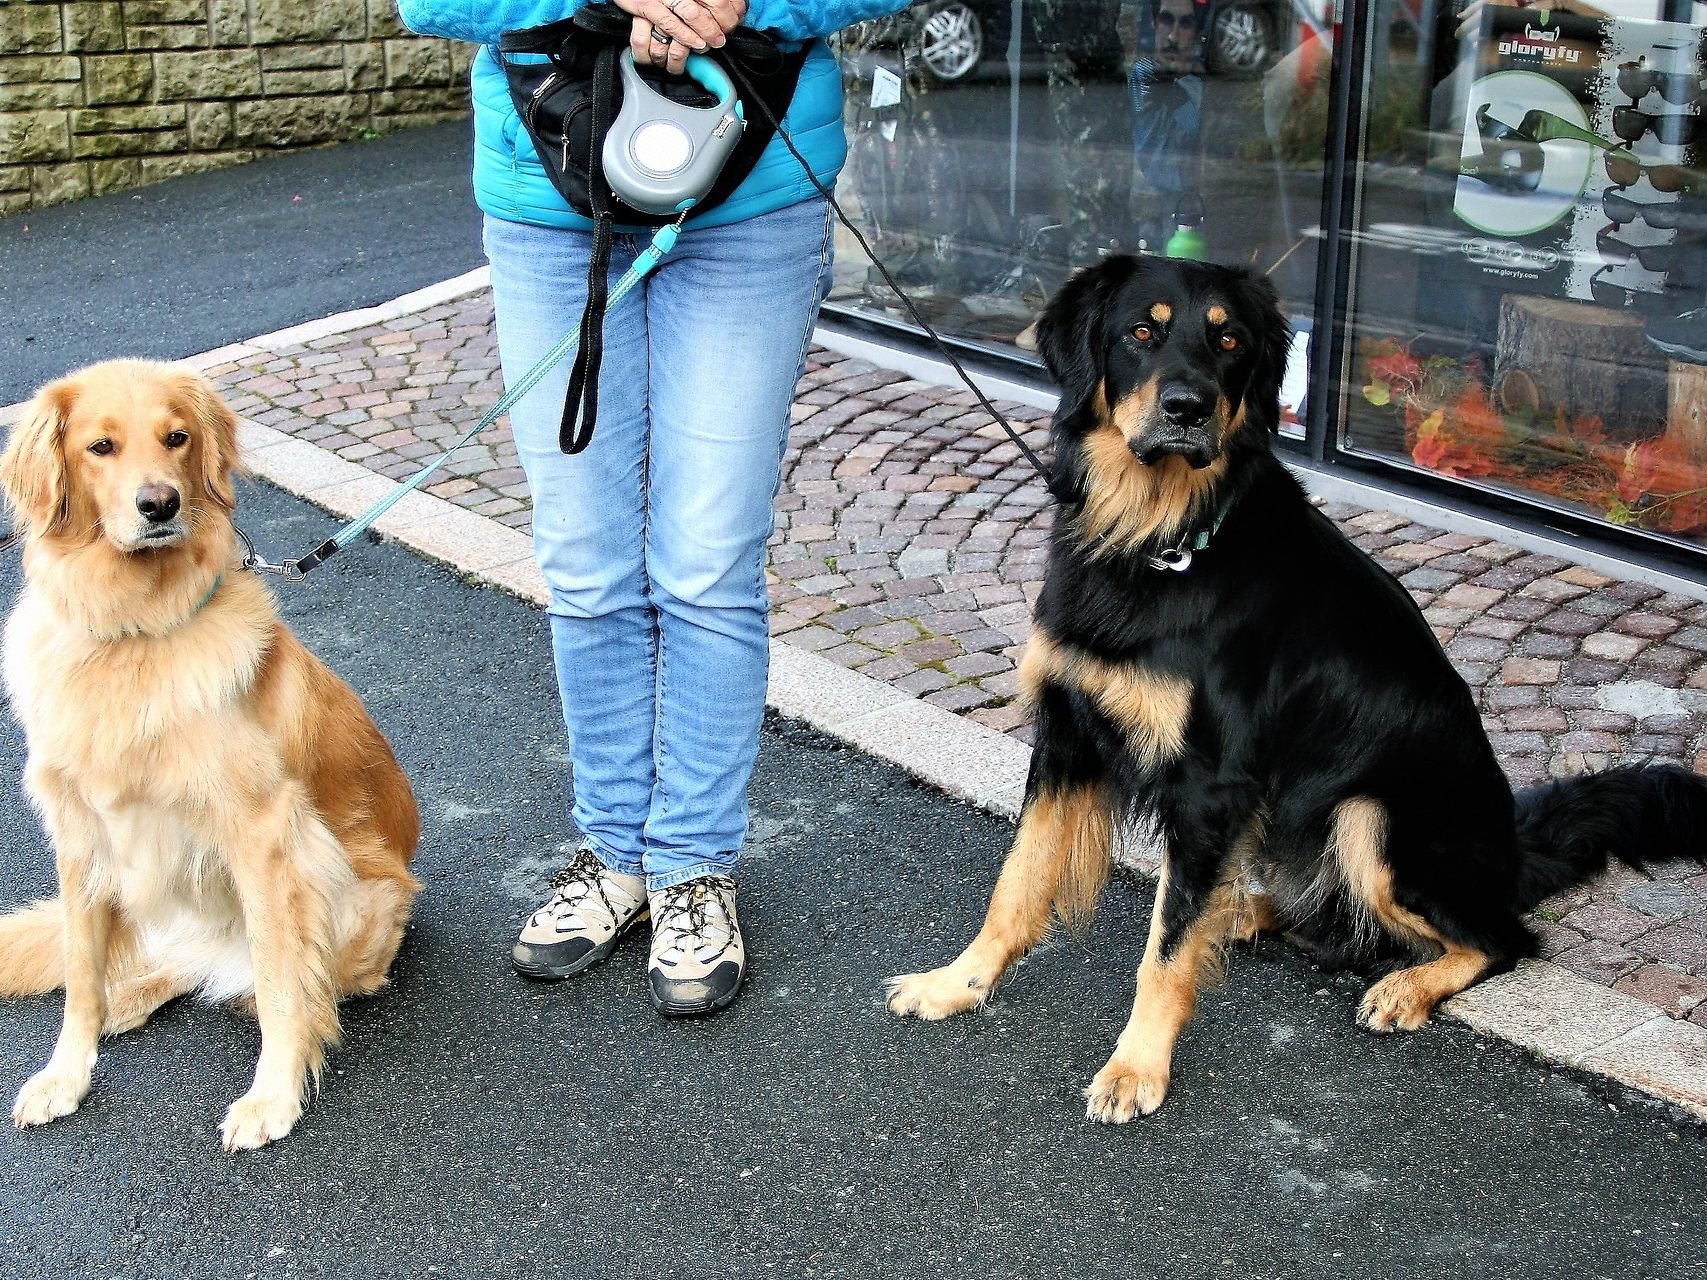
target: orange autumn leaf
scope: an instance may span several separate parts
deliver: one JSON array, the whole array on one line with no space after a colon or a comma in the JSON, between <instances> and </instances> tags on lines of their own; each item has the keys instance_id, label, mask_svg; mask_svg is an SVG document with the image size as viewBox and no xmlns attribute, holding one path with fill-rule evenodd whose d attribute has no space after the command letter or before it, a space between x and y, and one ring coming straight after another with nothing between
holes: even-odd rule
<instances>
[{"instance_id":1,"label":"orange autumn leaf","mask_svg":"<svg viewBox=\"0 0 1707 1280\"><path fill-rule=\"evenodd\" d=\"M1413 386L1420 380L1422 368L1420 362L1405 348L1399 347L1390 353L1368 360L1368 370L1372 378L1407 389Z\"/></svg>"},{"instance_id":2,"label":"orange autumn leaf","mask_svg":"<svg viewBox=\"0 0 1707 1280\"><path fill-rule=\"evenodd\" d=\"M1674 533L1690 533L1707 529L1707 493L1698 492L1678 498L1664 507L1660 516L1660 527Z\"/></svg>"},{"instance_id":3,"label":"orange autumn leaf","mask_svg":"<svg viewBox=\"0 0 1707 1280\"><path fill-rule=\"evenodd\" d=\"M1426 437L1420 436L1412 452L1413 459L1418 465L1433 470L1440 470L1442 461L1448 456L1448 445L1437 433Z\"/></svg>"},{"instance_id":4,"label":"orange autumn leaf","mask_svg":"<svg viewBox=\"0 0 1707 1280\"><path fill-rule=\"evenodd\" d=\"M1626 450L1624 466L1618 486L1618 497L1632 503L1644 497L1667 498L1688 493L1707 484L1707 469L1693 459L1680 441L1663 437L1632 445Z\"/></svg>"}]
</instances>

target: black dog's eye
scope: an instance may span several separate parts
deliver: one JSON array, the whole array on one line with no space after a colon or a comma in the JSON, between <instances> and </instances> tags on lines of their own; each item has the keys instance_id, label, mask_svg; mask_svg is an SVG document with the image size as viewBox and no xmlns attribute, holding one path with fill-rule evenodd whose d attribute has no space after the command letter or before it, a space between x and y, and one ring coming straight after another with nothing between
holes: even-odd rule
<instances>
[{"instance_id":1,"label":"black dog's eye","mask_svg":"<svg viewBox=\"0 0 1707 1280\"><path fill-rule=\"evenodd\" d=\"M1237 351L1241 345L1239 339L1231 333L1223 333L1219 340L1220 349L1229 353Z\"/></svg>"},{"instance_id":2,"label":"black dog's eye","mask_svg":"<svg viewBox=\"0 0 1707 1280\"><path fill-rule=\"evenodd\" d=\"M168 449L176 449L188 444L190 439L188 433L180 430L174 430L165 437L164 443Z\"/></svg>"},{"instance_id":3,"label":"black dog's eye","mask_svg":"<svg viewBox=\"0 0 1707 1280\"><path fill-rule=\"evenodd\" d=\"M1155 332L1152 326L1148 324L1138 324L1133 331L1133 335L1139 342L1148 343L1155 339Z\"/></svg>"},{"instance_id":4,"label":"black dog's eye","mask_svg":"<svg viewBox=\"0 0 1707 1280\"><path fill-rule=\"evenodd\" d=\"M112 440L104 438L95 441L88 446L88 451L99 456L107 456L114 452L115 446Z\"/></svg>"}]
</instances>

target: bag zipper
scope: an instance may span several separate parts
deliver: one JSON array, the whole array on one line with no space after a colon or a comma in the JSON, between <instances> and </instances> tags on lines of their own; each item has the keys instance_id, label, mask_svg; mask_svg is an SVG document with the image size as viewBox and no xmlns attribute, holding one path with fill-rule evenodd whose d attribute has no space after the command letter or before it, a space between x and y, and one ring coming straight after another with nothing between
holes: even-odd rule
<instances>
[{"instance_id":1,"label":"bag zipper","mask_svg":"<svg viewBox=\"0 0 1707 1280\"><path fill-rule=\"evenodd\" d=\"M524 111L524 120L530 130L535 128L537 111L543 100L556 86L559 78L557 71L553 70L540 84L532 94Z\"/></svg>"},{"instance_id":2,"label":"bag zipper","mask_svg":"<svg viewBox=\"0 0 1707 1280\"><path fill-rule=\"evenodd\" d=\"M591 110L591 102L586 99L575 104L565 115L562 122L561 149L562 164L561 168L564 173L568 173L571 161L570 151L572 127L575 120L582 114Z\"/></svg>"}]
</instances>

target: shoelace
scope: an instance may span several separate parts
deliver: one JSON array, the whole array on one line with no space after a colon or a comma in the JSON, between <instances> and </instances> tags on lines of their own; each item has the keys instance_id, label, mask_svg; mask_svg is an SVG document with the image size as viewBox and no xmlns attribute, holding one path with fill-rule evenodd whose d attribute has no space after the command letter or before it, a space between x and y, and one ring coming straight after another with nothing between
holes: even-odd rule
<instances>
[{"instance_id":1,"label":"shoelace","mask_svg":"<svg viewBox=\"0 0 1707 1280\"><path fill-rule=\"evenodd\" d=\"M654 915L654 928L660 936L662 952L692 949L701 963L709 963L728 950L734 943L734 931L723 894L734 892L734 882L724 877L703 877L662 891L662 900ZM713 940L708 929L713 924L708 909L715 905L722 936L720 941ZM704 947L691 945L697 939Z\"/></svg>"},{"instance_id":2,"label":"shoelace","mask_svg":"<svg viewBox=\"0 0 1707 1280\"><path fill-rule=\"evenodd\" d=\"M586 923L581 909L595 893L613 923L621 916L605 890L605 866L590 849L582 846L568 865L554 875L549 883L554 895L545 909L555 921L567 915Z\"/></svg>"}]
</instances>

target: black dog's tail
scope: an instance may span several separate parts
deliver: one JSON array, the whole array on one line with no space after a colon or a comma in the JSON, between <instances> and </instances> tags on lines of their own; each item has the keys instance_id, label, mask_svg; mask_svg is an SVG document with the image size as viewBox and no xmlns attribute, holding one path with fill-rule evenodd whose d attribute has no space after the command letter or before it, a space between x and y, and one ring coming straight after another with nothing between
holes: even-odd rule
<instances>
[{"instance_id":1,"label":"black dog's tail","mask_svg":"<svg viewBox=\"0 0 1707 1280\"><path fill-rule=\"evenodd\" d=\"M1518 842L1521 858L1515 907L1526 912L1550 895L1588 880L1615 859L1639 870L1652 863L1684 859L1707 863L1707 780L1678 765L1643 764L1551 781L1525 789L1516 795Z\"/></svg>"}]
</instances>

